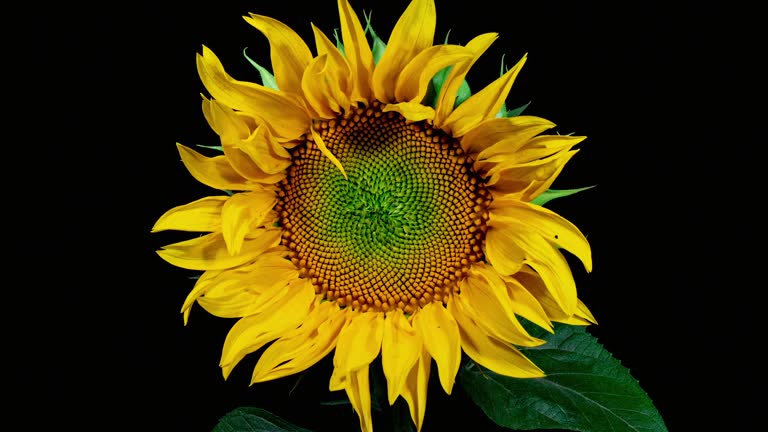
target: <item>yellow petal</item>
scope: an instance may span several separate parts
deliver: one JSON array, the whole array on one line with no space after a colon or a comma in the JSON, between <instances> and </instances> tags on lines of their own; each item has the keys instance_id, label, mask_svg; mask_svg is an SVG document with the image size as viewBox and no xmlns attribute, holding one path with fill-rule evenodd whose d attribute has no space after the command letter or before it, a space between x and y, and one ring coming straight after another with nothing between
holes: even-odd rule
<instances>
[{"instance_id":1,"label":"yellow petal","mask_svg":"<svg viewBox=\"0 0 768 432\"><path fill-rule=\"evenodd\" d=\"M192 290L186 298L181 309L181 313L183 314L184 325L187 325L190 312L194 303L200 296L204 294L209 287L211 283L222 271L205 271L197 280Z\"/></svg>"},{"instance_id":2,"label":"yellow petal","mask_svg":"<svg viewBox=\"0 0 768 432\"><path fill-rule=\"evenodd\" d=\"M507 141L503 141L486 149L478 155L478 159L487 162L508 162L525 163L535 161L569 149L585 139L587 137L581 136L553 135L542 135L533 138L521 146Z\"/></svg>"},{"instance_id":3,"label":"yellow petal","mask_svg":"<svg viewBox=\"0 0 768 432\"><path fill-rule=\"evenodd\" d=\"M191 203L175 207L164 213L153 226L151 232L157 232L165 230L176 230L196 232L211 232L220 230L221 224L221 213L224 203L228 197L224 196L210 196L195 201Z\"/></svg>"},{"instance_id":4,"label":"yellow petal","mask_svg":"<svg viewBox=\"0 0 768 432\"><path fill-rule=\"evenodd\" d=\"M426 349L422 348L418 357L418 360L411 369L408 375L405 385L401 394L408 404L411 417L419 432L423 426L423 422L427 401L427 394L431 363L431 358Z\"/></svg>"},{"instance_id":5,"label":"yellow petal","mask_svg":"<svg viewBox=\"0 0 768 432\"><path fill-rule=\"evenodd\" d=\"M386 314L381 351L383 371L387 381L388 399L391 406L403 391L409 373L417 361L422 349L422 341L406 318L401 310L397 309Z\"/></svg>"},{"instance_id":6,"label":"yellow petal","mask_svg":"<svg viewBox=\"0 0 768 432\"><path fill-rule=\"evenodd\" d=\"M472 52L465 47L454 45L438 45L426 49L414 57L402 70L399 74L395 91L394 101L421 102L425 96L430 82L433 76L442 69L472 57ZM389 51L392 47L388 47L384 54ZM380 70L378 65L376 71ZM374 72L374 81L376 76Z\"/></svg>"},{"instance_id":7,"label":"yellow petal","mask_svg":"<svg viewBox=\"0 0 768 432\"><path fill-rule=\"evenodd\" d=\"M479 125L484 120L495 117L505 100L513 84L515 79L528 57L524 56L519 62L502 76L478 92L472 95L452 112L441 126L444 130L450 131L454 137L460 137Z\"/></svg>"},{"instance_id":8,"label":"yellow petal","mask_svg":"<svg viewBox=\"0 0 768 432\"><path fill-rule=\"evenodd\" d=\"M344 46L344 51L350 68L352 89L351 90L351 99L355 102L361 102L366 103L371 100L371 79L374 67L373 56L362 26L357 16L349 4L348 0L338 0L338 7L340 16L342 39Z\"/></svg>"},{"instance_id":9,"label":"yellow petal","mask_svg":"<svg viewBox=\"0 0 768 432\"><path fill-rule=\"evenodd\" d=\"M222 271L214 277L208 279L203 288L202 297L198 295L197 301L204 309L213 315L228 318L247 316L258 312L270 306L281 295L285 295L299 277L298 269L280 254L265 253L257 258L253 263L233 269ZM193 292L198 290L197 283Z\"/></svg>"},{"instance_id":10,"label":"yellow petal","mask_svg":"<svg viewBox=\"0 0 768 432\"><path fill-rule=\"evenodd\" d=\"M369 368L367 365L350 373L345 388L344 388L354 410L358 414L361 432L373 432L371 409L371 402L369 380Z\"/></svg>"},{"instance_id":11,"label":"yellow petal","mask_svg":"<svg viewBox=\"0 0 768 432\"><path fill-rule=\"evenodd\" d=\"M327 147L319 134L312 128L311 130L314 141L318 148L341 172L346 179L348 178L344 168L341 163L330 151Z\"/></svg>"},{"instance_id":12,"label":"yellow petal","mask_svg":"<svg viewBox=\"0 0 768 432\"><path fill-rule=\"evenodd\" d=\"M567 162L579 151L571 150L558 153L547 158L527 163L503 163L495 165L486 172L489 177L487 183L495 198L507 198L529 202L548 189L561 172Z\"/></svg>"},{"instance_id":13,"label":"yellow petal","mask_svg":"<svg viewBox=\"0 0 768 432\"><path fill-rule=\"evenodd\" d=\"M350 100L350 84L351 74L349 65L344 57L332 42L313 24L312 26L315 37L318 56L327 55L327 81L336 102L342 110L347 110L352 104Z\"/></svg>"},{"instance_id":14,"label":"yellow petal","mask_svg":"<svg viewBox=\"0 0 768 432\"><path fill-rule=\"evenodd\" d=\"M270 57L277 86L282 91L301 95L301 81L304 71L312 58L311 52L300 36L289 27L281 22L269 17L253 14L248 17L243 17L247 22L259 30L268 38L270 46Z\"/></svg>"},{"instance_id":15,"label":"yellow petal","mask_svg":"<svg viewBox=\"0 0 768 432\"><path fill-rule=\"evenodd\" d=\"M488 261L499 274L504 275L511 275L516 273L522 268L525 258L525 252L515 243L516 239L510 231L504 227L498 227L490 226L486 235L485 253Z\"/></svg>"},{"instance_id":16,"label":"yellow petal","mask_svg":"<svg viewBox=\"0 0 768 432\"><path fill-rule=\"evenodd\" d=\"M465 46L473 53L473 57L466 61L453 66L440 91L436 104L434 126L439 128L443 127L445 121L454 109L457 93L469 70L475 62L490 46L498 37L498 33L489 33L476 36Z\"/></svg>"},{"instance_id":17,"label":"yellow petal","mask_svg":"<svg viewBox=\"0 0 768 432\"><path fill-rule=\"evenodd\" d=\"M598 323L587 307L579 299L576 311L572 316L566 318L555 320L558 322L571 325L580 325L584 326Z\"/></svg>"},{"instance_id":18,"label":"yellow petal","mask_svg":"<svg viewBox=\"0 0 768 432\"><path fill-rule=\"evenodd\" d=\"M261 171L268 174L284 174L283 172L291 163L290 157L283 147L279 144L269 128L265 125L261 125L247 138L238 142L237 147L248 155Z\"/></svg>"},{"instance_id":19,"label":"yellow petal","mask_svg":"<svg viewBox=\"0 0 768 432\"><path fill-rule=\"evenodd\" d=\"M236 172L246 179L258 183L273 184L281 180L285 175L283 171L291 162L287 155L277 155L271 151L267 141L267 127L262 127L253 134L244 117L236 113L216 100L212 100L208 105L208 116L213 128L219 133L224 153L232 167Z\"/></svg>"},{"instance_id":20,"label":"yellow petal","mask_svg":"<svg viewBox=\"0 0 768 432\"><path fill-rule=\"evenodd\" d=\"M462 148L471 155L479 154L491 146L502 145L506 148L513 149L521 147L538 134L555 126L551 121L536 116L516 116L505 118L493 118L484 121L461 138Z\"/></svg>"},{"instance_id":21,"label":"yellow petal","mask_svg":"<svg viewBox=\"0 0 768 432\"><path fill-rule=\"evenodd\" d=\"M499 374L517 378L537 378L545 376L542 370L518 351L514 346L506 344L487 335L466 313L467 306L461 296L449 299L448 308L458 323L461 340L461 346L465 353L477 363Z\"/></svg>"},{"instance_id":22,"label":"yellow petal","mask_svg":"<svg viewBox=\"0 0 768 432\"><path fill-rule=\"evenodd\" d=\"M341 330L333 360L334 368L342 375L346 375L371 363L379 354L381 347L384 329L384 314L379 312L358 313L352 317L348 325Z\"/></svg>"},{"instance_id":23,"label":"yellow petal","mask_svg":"<svg viewBox=\"0 0 768 432\"><path fill-rule=\"evenodd\" d=\"M556 213L546 208L528 203L515 200L494 200L489 214L491 219L510 221L515 221L535 232L552 244L567 250L577 256L585 266L586 271L591 272L592 266L591 248L587 239L575 225Z\"/></svg>"},{"instance_id":24,"label":"yellow petal","mask_svg":"<svg viewBox=\"0 0 768 432\"><path fill-rule=\"evenodd\" d=\"M333 91L329 87L327 80L327 55L321 55L313 60L306 69L301 82L303 92L308 105L314 112L313 118L328 119L336 117L339 108L334 99ZM336 111L332 108L332 104L338 110Z\"/></svg>"},{"instance_id":25,"label":"yellow petal","mask_svg":"<svg viewBox=\"0 0 768 432\"><path fill-rule=\"evenodd\" d=\"M535 271L526 265L522 267L520 271L510 277L515 280L535 297L551 321L564 322L569 319L573 315L566 314L558 304L542 279Z\"/></svg>"},{"instance_id":26,"label":"yellow petal","mask_svg":"<svg viewBox=\"0 0 768 432\"><path fill-rule=\"evenodd\" d=\"M567 315L572 315L576 309L577 301L576 286L568 262L556 246L549 242L527 225L515 222L511 219L495 220L491 215L489 234L493 231L503 232L506 237L523 253L525 263L537 272L557 303ZM494 263L494 268L498 269ZM500 271L501 274L508 275L504 273Z\"/></svg>"},{"instance_id":27,"label":"yellow petal","mask_svg":"<svg viewBox=\"0 0 768 432\"><path fill-rule=\"evenodd\" d=\"M182 161L187 169L194 178L200 182L212 188L223 190L246 190L263 189L262 185L248 180L243 177L233 169L226 156L218 156L209 158L191 149L180 144L177 145Z\"/></svg>"},{"instance_id":28,"label":"yellow petal","mask_svg":"<svg viewBox=\"0 0 768 432\"><path fill-rule=\"evenodd\" d=\"M225 72L222 64L209 48L204 46L202 55L197 55L197 62L198 72L204 85L213 98L217 99L226 105L237 110L241 110L258 119L260 124L268 124L278 137L286 141L298 138L305 133L310 124L310 120L306 112L301 106L299 100L284 93L253 83L235 80Z\"/></svg>"},{"instance_id":29,"label":"yellow petal","mask_svg":"<svg viewBox=\"0 0 768 432\"><path fill-rule=\"evenodd\" d=\"M397 104L388 104L383 108L383 112L388 112L393 111L399 113L409 121L414 122L424 120L430 120L434 117L435 113L434 109L431 107L422 105L416 102L402 102Z\"/></svg>"},{"instance_id":30,"label":"yellow petal","mask_svg":"<svg viewBox=\"0 0 768 432\"><path fill-rule=\"evenodd\" d=\"M380 101L388 103L406 99L395 99L395 89L398 77L408 63L422 51L432 46L436 22L436 12L433 0L413 0L394 26L386 48L373 73L373 88L375 97Z\"/></svg>"},{"instance_id":31,"label":"yellow petal","mask_svg":"<svg viewBox=\"0 0 768 432\"><path fill-rule=\"evenodd\" d=\"M239 266L254 259L267 249L277 245L280 240L280 230L274 229L260 229L253 232L254 238L244 240L239 255L230 255L227 251L223 236L219 231L193 239L165 246L157 252L160 257L175 266L193 270L220 270Z\"/></svg>"},{"instance_id":32,"label":"yellow petal","mask_svg":"<svg viewBox=\"0 0 768 432\"><path fill-rule=\"evenodd\" d=\"M523 346L537 346L543 344L543 340L530 336L515 316L514 307L507 293L506 285L496 272L481 264L476 264L471 268L469 277L461 284L461 292L459 296L469 307L465 311L487 334L508 343Z\"/></svg>"},{"instance_id":33,"label":"yellow petal","mask_svg":"<svg viewBox=\"0 0 768 432\"><path fill-rule=\"evenodd\" d=\"M233 143L241 140L247 137L250 132L247 125L243 119L236 115L233 110L215 99L211 100L203 98L203 110L212 128L221 138L222 142Z\"/></svg>"},{"instance_id":34,"label":"yellow petal","mask_svg":"<svg viewBox=\"0 0 768 432\"><path fill-rule=\"evenodd\" d=\"M450 395L457 374L461 358L461 351L458 327L455 321L441 303L430 303L415 314L412 322L413 326L417 331L431 357L435 359L441 384L446 393Z\"/></svg>"},{"instance_id":35,"label":"yellow petal","mask_svg":"<svg viewBox=\"0 0 768 432\"><path fill-rule=\"evenodd\" d=\"M341 328L347 320L349 309L339 309L335 302L326 301L318 304L310 313L300 327L278 339L264 351L255 367L252 377L251 383L267 381L295 374L307 369L329 354L336 345Z\"/></svg>"},{"instance_id":36,"label":"yellow petal","mask_svg":"<svg viewBox=\"0 0 768 432\"><path fill-rule=\"evenodd\" d=\"M252 228L257 227L262 224L268 214L273 208L277 201L277 195L272 191L252 191L254 192L238 193L233 195L225 202L221 213L222 231L225 242L230 255L234 255L239 254L243 241Z\"/></svg>"},{"instance_id":37,"label":"yellow petal","mask_svg":"<svg viewBox=\"0 0 768 432\"><path fill-rule=\"evenodd\" d=\"M554 329L552 324L546 312L537 299L525 287L512 277L506 276L501 276L507 287L507 293L511 300L516 314L521 316L552 333Z\"/></svg>"},{"instance_id":38,"label":"yellow petal","mask_svg":"<svg viewBox=\"0 0 768 432\"><path fill-rule=\"evenodd\" d=\"M260 313L242 318L231 328L225 340L220 364L225 379L240 360L246 355L259 349L267 343L277 338L286 332L299 326L306 318L315 295L313 286L308 280L303 279L297 283L302 289L283 298L271 308Z\"/></svg>"}]
</instances>

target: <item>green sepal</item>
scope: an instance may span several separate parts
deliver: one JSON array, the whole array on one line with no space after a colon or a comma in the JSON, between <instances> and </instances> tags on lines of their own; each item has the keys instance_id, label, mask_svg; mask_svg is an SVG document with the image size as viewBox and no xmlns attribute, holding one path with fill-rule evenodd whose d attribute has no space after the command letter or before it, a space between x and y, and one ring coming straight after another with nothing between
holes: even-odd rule
<instances>
[{"instance_id":1,"label":"green sepal","mask_svg":"<svg viewBox=\"0 0 768 432\"><path fill-rule=\"evenodd\" d=\"M472 95L468 82L465 79L461 84L457 92L456 102L455 100L454 108L457 107Z\"/></svg>"},{"instance_id":2,"label":"green sepal","mask_svg":"<svg viewBox=\"0 0 768 432\"><path fill-rule=\"evenodd\" d=\"M505 118L517 116L521 114L530 104L530 100L529 102L521 106L511 110L507 110L506 102L503 103L499 111L496 115L496 118ZM504 75L508 70L504 63L504 55L502 55L501 62L500 73L500 77Z\"/></svg>"},{"instance_id":3,"label":"green sepal","mask_svg":"<svg viewBox=\"0 0 768 432\"><path fill-rule=\"evenodd\" d=\"M596 186L595 185L585 187L573 189L565 189L561 190L555 189L549 189L530 201L532 202L530 203L542 206L548 202L554 199L571 195L575 194L582 191L590 189Z\"/></svg>"},{"instance_id":4,"label":"green sepal","mask_svg":"<svg viewBox=\"0 0 768 432\"><path fill-rule=\"evenodd\" d=\"M247 56L246 51L247 47L243 49L243 55L258 71L262 80L262 84L266 87L276 90L280 90L278 88L273 74L253 60Z\"/></svg>"},{"instance_id":5,"label":"green sepal","mask_svg":"<svg viewBox=\"0 0 768 432\"><path fill-rule=\"evenodd\" d=\"M491 420L503 427L517 430L548 429L570 430L586 432L667 432L666 425L650 398L622 364L617 360L582 326L555 323L555 333L551 334L526 322L530 335L547 341L544 345L531 348L520 348L521 352L543 370L547 375L542 378L512 378L497 374L471 361L467 361L459 372L457 380L467 394Z\"/></svg>"},{"instance_id":6,"label":"green sepal","mask_svg":"<svg viewBox=\"0 0 768 432\"><path fill-rule=\"evenodd\" d=\"M523 105L513 109L509 110L506 109L506 103L503 104L497 116L498 117L502 117L506 118L521 115L524 110L529 106L531 102L529 102Z\"/></svg>"},{"instance_id":7,"label":"green sepal","mask_svg":"<svg viewBox=\"0 0 768 432\"><path fill-rule=\"evenodd\" d=\"M378 64L378 63L384 52L386 47L386 43L381 39L378 36L375 32L371 24L372 11L366 15L364 11L363 13L366 21L366 26L364 30L365 34L370 34L372 41L372 52L374 64ZM338 45L338 38L337 43Z\"/></svg>"},{"instance_id":8,"label":"green sepal","mask_svg":"<svg viewBox=\"0 0 768 432\"><path fill-rule=\"evenodd\" d=\"M336 46L339 51L346 57L346 56L343 43L339 37L338 34L338 28L335 28L333 34L336 41Z\"/></svg>"},{"instance_id":9,"label":"green sepal","mask_svg":"<svg viewBox=\"0 0 768 432\"><path fill-rule=\"evenodd\" d=\"M231 411L221 418L214 428L212 432L311 432L310 430L299 427L263 409L252 407L240 407Z\"/></svg>"},{"instance_id":10,"label":"green sepal","mask_svg":"<svg viewBox=\"0 0 768 432\"><path fill-rule=\"evenodd\" d=\"M436 108L437 101L443 86L453 66L449 66L437 72L430 82L423 102L434 108ZM471 96L471 91L468 83L465 79L460 86L457 92L454 108L458 106Z\"/></svg>"},{"instance_id":11,"label":"green sepal","mask_svg":"<svg viewBox=\"0 0 768 432\"><path fill-rule=\"evenodd\" d=\"M197 147L211 149L222 152L224 151L222 146L215 146L199 145L198 143Z\"/></svg>"}]
</instances>

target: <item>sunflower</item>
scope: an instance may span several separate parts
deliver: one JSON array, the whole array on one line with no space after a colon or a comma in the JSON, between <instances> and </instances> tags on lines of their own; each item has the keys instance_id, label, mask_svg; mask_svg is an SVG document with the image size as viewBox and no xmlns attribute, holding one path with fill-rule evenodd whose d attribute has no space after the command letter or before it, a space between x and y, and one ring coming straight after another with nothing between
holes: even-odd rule
<instances>
[{"instance_id":1,"label":"sunflower","mask_svg":"<svg viewBox=\"0 0 768 432\"><path fill-rule=\"evenodd\" d=\"M497 33L481 34L464 45L433 44L437 14L433 0L412 0L396 24L383 52L370 45L366 31L346 0L338 0L341 39L334 43L313 24L317 56L285 23L252 13L244 19L269 38L273 75L260 66L264 85L233 79L208 47L196 56L199 75L210 96L202 99L203 114L220 139L222 155L210 157L178 144L182 161L195 180L223 192L171 209L159 218L152 231L175 230L206 233L192 239L163 247L157 254L174 266L203 272L181 308L185 324L195 302L215 317L238 318L225 339L220 363L225 379L243 357L265 347L252 374L252 384L299 373L333 352L330 391L345 390L365 432L372 430L369 368L380 357L390 405L403 396L417 428L421 428L425 412L428 379L434 359L441 387L450 394L464 353L477 363L503 375L522 378L542 377L544 373L517 349L545 343L527 333L518 316L553 332L552 321L585 325L595 320L577 296L574 280L563 250L575 255L591 272L591 249L584 235L566 219L532 202L548 189L585 137L542 134L555 124L535 116L505 115L504 101L526 57L485 88L469 97L460 96L466 73L497 37Z\"/></svg>"}]
</instances>

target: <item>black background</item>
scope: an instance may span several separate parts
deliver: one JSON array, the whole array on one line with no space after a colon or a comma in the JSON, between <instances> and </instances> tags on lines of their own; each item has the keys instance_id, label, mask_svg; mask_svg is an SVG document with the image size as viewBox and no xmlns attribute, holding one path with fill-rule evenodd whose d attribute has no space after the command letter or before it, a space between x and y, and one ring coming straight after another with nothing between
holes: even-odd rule
<instances>
[{"instance_id":1,"label":"black background","mask_svg":"<svg viewBox=\"0 0 768 432\"><path fill-rule=\"evenodd\" d=\"M73 426L82 430L210 430L221 415L240 405L261 406L313 430L353 430L358 420L348 407L319 407L316 394L332 399L340 394L323 393L330 373L325 361L292 391L295 377L247 387L255 356L248 356L224 382L218 366L221 344L233 321L211 317L196 306L185 328L178 310L193 284L189 273L165 263L153 252L162 245L188 238L180 233L148 233L153 223L167 209L211 194L182 167L174 143L219 145L200 112L200 85L194 59L203 44L212 49L236 79L259 81L241 54L243 47L262 65L269 65L268 41L240 17L250 12L271 16L291 26L313 47L310 20L330 36L339 23L335 1L291 2L230 1L223 4L175 2L52 6L33 15L34 34L23 64L34 95L23 109L21 155L19 162L29 174L14 197L21 229L10 231L21 267L10 266L22 283L11 285L10 315L15 318L8 331L18 371L10 376L19 387L17 419ZM580 294L600 323L589 330L638 379L672 430L684 430L730 417L731 425L748 429L756 412L755 360L745 354L735 366L731 361L750 343L758 309L742 288L749 284L738 269L747 262L740 252L725 245L738 227L723 223L732 191L745 186L727 175L731 162L719 156L732 124L712 115L724 66L710 55L721 50L721 40L710 24L720 18L721 6L707 2L672 7L636 2L607 5L590 2L532 2L476 0L471 2L438 1L437 42L450 30L450 42L463 44L479 33L498 32L500 37L467 76L476 91L497 77L502 54L509 67L527 52L529 59L507 99L510 107L532 102L526 113L555 121L558 132L589 136L552 187L565 188L598 185L592 190L551 203L550 207L576 224L588 237L593 248L594 272L573 267ZM430 393L424 432L439 430L459 418L474 421L477 430L497 430L457 389L450 399L438 389ZM384 3L354 1L357 13L373 10L373 25L384 39L408 3L400 0Z\"/></svg>"}]
</instances>

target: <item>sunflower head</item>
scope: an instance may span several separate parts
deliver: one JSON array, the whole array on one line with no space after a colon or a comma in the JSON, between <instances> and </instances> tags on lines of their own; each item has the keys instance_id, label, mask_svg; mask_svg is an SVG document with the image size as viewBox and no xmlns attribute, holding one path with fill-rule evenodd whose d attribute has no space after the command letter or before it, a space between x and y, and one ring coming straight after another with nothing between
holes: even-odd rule
<instances>
[{"instance_id":1,"label":"sunflower head","mask_svg":"<svg viewBox=\"0 0 768 432\"><path fill-rule=\"evenodd\" d=\"M375 36L373 52L364 27L346 0L338 0L342 36L338 46L314 25L315 53L286 24L254 13L244 19L269 38L273 73L257 64L263 85L236 79L227 74L218 58L205 46L197 58L198 72L210 96L203 99L203 113L218 136L223 154L208 157L179 144L182 161L195 179L222 192L169 210L157 222L152 231L174 229L206 234L164 247L158 254L173 265L203 272L182 307L185 323L195 302L213 315L238 319L224 342L221 365L225 378L243 357L267 345L254 369L252 383L299 373L334 352L330 390L345 390L365 431L372 430L368 365L380 357L390 404L401 396L408 403L414 423L421 429L425 411L427 383L433 360L443 389L450 394L463 352L476 362L500 374L521 378L540 377L544 373L517 349L544 343L528 334L518 316L551 331L553 321L582 325L595 320L580 300L563 250L573 253L591 271L591 248L582 233L564 218L534 203L550 186L584 137L543 134L555 125L550 121L505 110L505 99L526 57L477 94L460 96L468 70L498 36L481 34L464 45L433 44L437 11L432 0L413 0L395 25L386 44Z\"/></svg>"}]
</instances>

